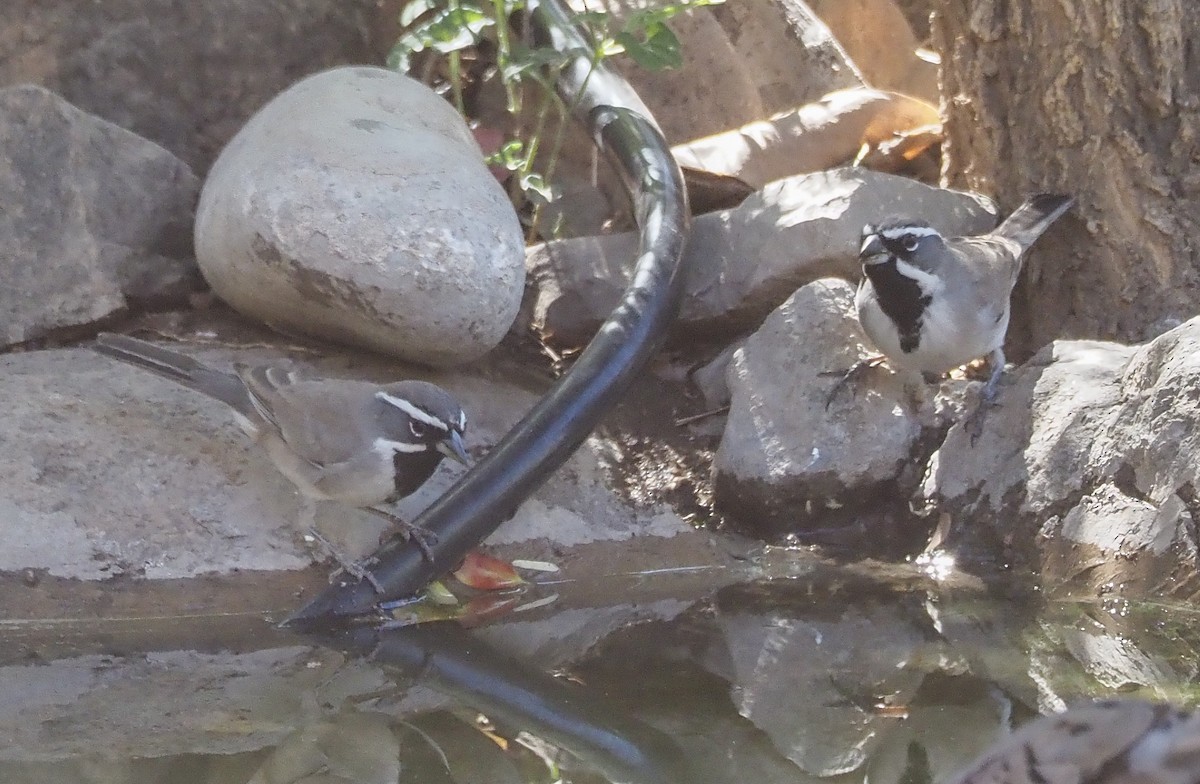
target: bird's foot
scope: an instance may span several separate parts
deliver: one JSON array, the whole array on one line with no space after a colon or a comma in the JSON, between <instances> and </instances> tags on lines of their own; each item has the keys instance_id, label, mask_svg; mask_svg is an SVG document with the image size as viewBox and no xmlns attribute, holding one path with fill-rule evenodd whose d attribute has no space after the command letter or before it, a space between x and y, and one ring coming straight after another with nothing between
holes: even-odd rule
<instances>
[{"instance_id":1,"label":"bird's foot","mask_svg":"<svg viewBox=\"0 0 1200 784\"><path fill-rule=\"evenodd\" d=\"M330 575L330 582L334 582L343 572L361 581L369 582L377 593L384 594L385 590L369 569L375 562L374 557L359 561L354 561L350 559L333 545L329 540L314 527L309 529L309 534L325 550L326 554L336 562L339 568Z\"/></svg>"},{"instance_id":2,"label":"bird's foot","mask_svg":"<svg viewBox=\"0 0 1200 784\"><path fill-rule=\"evenodd\" d=\"M861 359L848 369L820 372L819 376L824 377L841 376L827 396L824 409L828 410L833 402L841 392L842 388L852 383L856 383L867 371L882 364L886 357L882 355Z\"/></svg>"},{"instance_id":3,"label":"bird's foot","mask_svg":"<svg viewBox=\"0 0 1200 784\"><path fill-rule=\"evenodd\" d=\"M437 534L426 528L409 522L398 516L377 508L368 506L367 510L386 520L394 527L400 529L404 536L413 542L420 550L424 559L430 564L434 563L434 559L431 547L437 544L438 540Z\"/></svg>"}]
</instances>

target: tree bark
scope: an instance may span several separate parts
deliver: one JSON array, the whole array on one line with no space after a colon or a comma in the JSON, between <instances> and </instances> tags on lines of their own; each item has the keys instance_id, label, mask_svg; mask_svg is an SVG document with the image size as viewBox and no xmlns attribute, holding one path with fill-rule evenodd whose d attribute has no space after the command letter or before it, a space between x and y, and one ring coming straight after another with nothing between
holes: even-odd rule
<instances>
[{"instance_id":1,"label":"tree bark","mask_svg":"<svg viewBox=\"0 0 1200 784\"><path fill-rule=\"evenodd\" d=\"M1014 326L1009 342L1030 351L1056 337L1085 337L1139 341L1200 313L1200 263L1197 240L1200 220L1200 14L1189 0L946 0L934 14L931 36L942 57L942 106L946 135L944 175L950 185L989 193L1008 211L1030 193L1050 190L1076 194L1076 210L1035 247L1016 292Z\"/></svg>"}]
</instances>

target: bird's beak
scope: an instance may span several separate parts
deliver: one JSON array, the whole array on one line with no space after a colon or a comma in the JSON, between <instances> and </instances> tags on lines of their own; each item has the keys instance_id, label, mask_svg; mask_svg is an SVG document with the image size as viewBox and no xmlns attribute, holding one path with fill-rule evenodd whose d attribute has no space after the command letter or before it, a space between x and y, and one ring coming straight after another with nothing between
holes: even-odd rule
<instances>
[{"instance_id":1,"label":"bird's beak","mask_svg":"<svg viewBox=\"0 0 1200 784\"><path fill-rule=\"evenodd\" d=\"M860 248L859 257L862 262L874 256L885 254L886 250L879 235L875 233L865 233L863 239L862 244Z\"/></svg>"},{"instance_id":2,"label":"bird's beak","mask_svg":"<svg viewBox=\"0 0 1200 784\"><path fill-rule=\"evenodd\" d=\"M472 462L464 447L461 434L456 431L452 431L446 438L436 444L435 448L445 456L455 460L468 467L472 466Z\"/></svg>"}]
</instances>

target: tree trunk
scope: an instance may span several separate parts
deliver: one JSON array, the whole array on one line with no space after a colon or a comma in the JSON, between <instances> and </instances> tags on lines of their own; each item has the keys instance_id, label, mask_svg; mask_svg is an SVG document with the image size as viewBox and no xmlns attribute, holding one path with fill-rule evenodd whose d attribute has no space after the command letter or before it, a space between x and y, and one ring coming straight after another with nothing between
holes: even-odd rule
<instances>
[{"instance_id":1,"label":"tree trunk","mask_svg":"<svg viewBox=\"0 0 1200 784\"><path fill-rule=\"evenodd\" d=\"M950 185L989 193L1008 211L1033 191L1065 191L1077 195L1079 205L1032 253L1015 296L1014 328L1009 342L1030 351L1058 336L1140 341L1200 312L1200 143L1200 16L1192 0L946 0L933 15L932 38L942 57L942 96L946 135L944 174Z\"/></svg>"}]
</instances>

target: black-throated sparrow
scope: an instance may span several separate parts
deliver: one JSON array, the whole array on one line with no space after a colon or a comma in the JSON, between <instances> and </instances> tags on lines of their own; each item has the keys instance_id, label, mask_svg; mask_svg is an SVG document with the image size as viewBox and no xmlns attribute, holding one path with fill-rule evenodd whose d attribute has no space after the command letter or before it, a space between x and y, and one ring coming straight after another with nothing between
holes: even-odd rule
<instances>
[{"instance_id":1,"label":"black-throated sparrow","mask_svg":"<svg viewBox=\"0 0 1200 784\"><path fill-rule=\"evenodd\" d=\"M218 371L187 356L135 338L114 334L99 334L93 347L97 352L134 365L212 397L234 409L240 427L265 450L279 471L309 498L339 502L377 514L405 530L431 559L426 540L434 535L376 507L413 493L432 475L444 456L470 465L462 440L467 418L458 400L436 385L420 381L402 381L384 385L354 380L304 378L284 367L235 365L235 374Z\"/></svg>"},{"instance_id":2,"label":"black-throated sparrow","mask_svg":"<svg viewBox=\"0 0 1200 784\"><path fill-rule=\"evenodd\" d=\"M992 372L982 394L985 402L992 402L1005 364L1003 344L1010 317L1010 297L1026 252L1044 231L1073 205L1074 199L1067 195L1038 194L1023 203L993 232L978 236L945 238L922 220L894 219L864 227L859 255L864 275L855 299L858 318L866 334L897 370L939 375L982 356L988 356ZM873 363L870 359L854 367L851 372Z\"/></svg>"}]
</instances>

